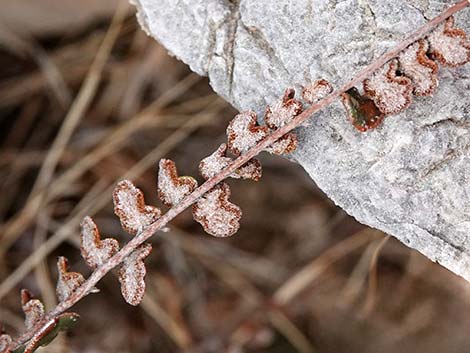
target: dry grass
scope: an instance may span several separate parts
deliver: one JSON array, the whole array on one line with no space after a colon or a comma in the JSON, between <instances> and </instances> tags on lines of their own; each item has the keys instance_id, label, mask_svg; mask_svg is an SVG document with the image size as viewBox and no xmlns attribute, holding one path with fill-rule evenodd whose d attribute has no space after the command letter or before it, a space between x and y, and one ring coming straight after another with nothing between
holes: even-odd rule
<instances>
[{"instance_id":1,"label":"dry grass","mask_svg":"<svg viewBox=\"0 0 470 353\"><path fill-rule=\"evenodd\" d=\"M115 276L110 275L100 284L101 293L87 298L75 308L82 317L81 324L67 337L62 337L47 352L269 352L418 352L467 352L469 344L470 305L467 283L381 233L358 224L330 202L297 165L278 157L262 156L264 174L260 183L232 181L233 199L245 211L240 232L230 239L214 239L204 234L188 212L178 217L168 232L154 238L154 253L148 260L148 294L137 309L123 302ZM77 226L83 215L94 215L103 235L117 236L123 243L127 238L112 212L111 191L115 182L125 176L133 179L145 191L147 199L158 205L155 189L157 161L164 156L176 160L179 170L195 176L198 161L213 151L224 138L225 127L235 111L212 92L206 80L195 75L140 30L132 14L112 9L103 18L93 17L79 26L53 33L34 32L28 37L0 28L0 137L0 319L11 333L22 329L18 289L28 287L49 306L54 305L55 259L60 253L70 258L73 269L89 273L76 250L79 239Z\"/></svg>"}]
</instances>

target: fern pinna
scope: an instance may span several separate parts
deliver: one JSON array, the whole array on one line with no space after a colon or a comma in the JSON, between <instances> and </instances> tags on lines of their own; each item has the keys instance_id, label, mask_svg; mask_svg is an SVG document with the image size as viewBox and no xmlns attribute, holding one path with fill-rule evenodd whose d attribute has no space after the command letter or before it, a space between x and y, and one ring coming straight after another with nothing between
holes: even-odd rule
<instances>
[{"instance_id":1,"label":"fern pinna","mask_svg":"<svg viewBox=\"0 0 470 353\"><path fill-rule=\"evenodd\" d=\"M122 228L133 237L122 249L116 239L101 237L97 226L90 217L85 217L81 223L81 255L92 271L87 281L81 274L70 270L65 256L58 259L57 306L47 313L42 302L25 289L21 291L21 302L25 317L26 332L14 340L7 334L0 331L0 353L15 352L30 353L52 341L59 332L70 328L77 322L79 315L66 311L88 294L98 292L96 285L111 269L119 266L119 280L123 297L130 305L139 305L145 293L145 258L150 255L152 248L150 244L145 243L155 232L162 229L177 215L192 205L193 217L209 235L220 237L232 236L239 229L242 210L230 201L230 186L222 181L228 178L259 180L262 174L261 162L253 158L262 151L278 154L290 153L296 149L298 141L293 129L303 123L314 114L340 97L346 109L346 114L354 127L362 132L376 128L387 115L397 114L412 104L413 96L431 96L437 88L439 65L454 67L470 62L470 41L461 29L455 28L453 14L470 5L469 0L459 2L411 34L393 49L376 60L345 85L334 91L331 85L323 79L308 84L303 88L301 98L296 99L294 89L287 89L281 98L266 108L264 115L264 125L259 125L256 114L251 111L243 112L235 116L227 128L227 141L199 163L199 172L205 181L199 188L195 178L188 176L179 176L175 163L168 159L162 159L159 164L157 189L159 198L169 209L164 214L159 208L146 204L143 193L128 179L118 183L113 193L114 211L120 220ZM362 84L363 93L355 87ZM303 110L304 103L311 106Z\"/></svg>"}]
</instances>

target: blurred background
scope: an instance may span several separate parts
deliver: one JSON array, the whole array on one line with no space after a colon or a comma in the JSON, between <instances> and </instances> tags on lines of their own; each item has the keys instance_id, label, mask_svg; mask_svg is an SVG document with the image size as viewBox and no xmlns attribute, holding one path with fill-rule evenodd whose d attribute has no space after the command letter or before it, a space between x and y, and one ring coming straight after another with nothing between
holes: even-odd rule
<instances>
[{"instance_id":1,"label":"blurred background","mask_svg":"<svg viewBox=\"0 0 470 353\"><path fill-rule=\"evenodd\" d=\"M470 308L468 283L384 234L361 225L328 200L299 166L280 157L262 155L263 177L260 182L230 180L233 201L244 210L240 232L228 240L209 237L186 211L171 224L169 232L153 236L154 251L147 261L147 295L139 307L131 307L123 301L115 274L109 274L99 285L101 293L87 297L74 308L83 317L77 327L42 350L46 352L159 352L239 353L346 352L470 352ZM19 294L20 288L28 288L50 308L55 305L56 257L63 254L69 258L72 270L90 274L80 257L78 224L84 215L93 216L103 236L114 236L124 243L130 238L122 230L112 210L111 193L116 180L131 178L145 193L148 203L160 205L156 195L156 164L162 156L175 160L181 173L197 176L197 164L225 139L225 127L236 111L213 93L206 79L197 76L139 28L132 7L116 0L18 0L1 2L0 25L0 320L12 336L24 330Z\"/></svg>"}]
</instances>

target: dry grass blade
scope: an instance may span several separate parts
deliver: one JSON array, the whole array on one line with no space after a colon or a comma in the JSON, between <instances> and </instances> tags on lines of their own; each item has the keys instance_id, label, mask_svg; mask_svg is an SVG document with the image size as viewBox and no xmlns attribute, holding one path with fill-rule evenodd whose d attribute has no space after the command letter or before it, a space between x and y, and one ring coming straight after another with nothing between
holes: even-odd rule
<instances>
[{"instance_id":1,"label":"dry grass blade","mask_svg":"<svg viewBox=\"0 0 470 353\"><path fill-rule=\"evenodd\" d=\"M153 299L151 295L146 294L143 299L140 305L158 324L173 340L177 344L180 349L187 349L192 344L192 340L189 333L182 327Z\"/></svg>"},{"instance_id":2,"label":"dry grass blade","mask_svg":"<svg viewBox=\"0 0 470 353\"><path fill-rule=\"evenodd\" d=\"M361 316L363 317L369 314L373 309L376 302L377 291L378 285L377 263L381 252L390 238L389 234L381 241L375 249L370 263L369 268L368 285L367 292L363 307L361 310Z\"/></svg>"},{"instance_id":3,"label":"dry grass blade","mask_svg":"<svg viewBox=\"0 0 470 353\"><path fill-rule=\"evenodd\" d=\"M8 249L16 237L27 228L39 209L39 207L32 208L33 205L37 205L41 202L49 202L59 195L70 186L70 184L106 157L119 150L123 145L129 141L129 136L139 130L145 128L151 121L153 125L162 118L160 115L155 116L156 112L191 87L201 79L196 74L190 74L171 89L164 94L140 113L127 121L114 131L99 145L79 160L69 169L57 178L54 183L55 188L40 191L35 195L31 195L27 204L5 227L2 232L0 254L7 249Z\"/></svg>"},{"instance_id":4,"label":"dry grass blade","mask_svg":"<svg viewBox=\"0 0 470 353\"><path fill-rule=\"evenodd\" d=\"M378 239L369 244L369 245L365 250L350 275L342 291L342 297L344 298L341 305L346 306L352 306L357 298L358 298L369 274L372 267L377 261L378 255L390 236L384 236L383 239Z\"/></svg>"},{"instance_id":5,"label":"dry grass blade","mask_svg":"<svg viewBox=\"0 0 470 353\"><path fill-rule=\"evenodd\" d=\"M291 301L305 289L311 285L313 281L317 279L325 270L328 267L336 261L342 258L347 254L359 248L370 241L370 238L379 233L378 231L374 231L367 229L356 234L340 242L330 249L326 251L319 257L315 259L305 266L281 286L276 292L274 296L275 302L284 305Z\"/></svg>"},{"instance_id":6,"label":"dry grass blade","mask_svg":"<svg viewBox=\"0 0 470 353\"><path fill-rule=\"evenodd\" d=\"M25 213L35 214L42 204L43 197L34 198L34 195L44 189L49 183L52 177L58 162L68 142L74 131L90 104L97 90L101 75L112 48L117 38L123 21L127 12L127 4L123 1L118 8L108 31L77 96L67 114L59 132L56 137L40 170L29 199L26 203L25 209ZM6 240L9 243L13 242L15 237L19 235L22 223L17 222L12 224L4 230L2 241Z\"/></svg>"},{"instance_id":7,"label":"dry grass blade","mask_svg":"<svg viewBox=\"0 0 470 353\"><path fill-rule=\"evenodd\" d=\"M259 309L267 313L267 318L276 329L301 353L308 353L315 352L313 345L297 326L281 311L277 308L271 305L269 298L267 298L259 291L240 273L238 269L229 264L223 262L215 264L202 257L201 262L206 265L208 270L215 273L220 279L239 294L246 301L246 305L252 308L252 312ZM251 321L252 317L248 317L228 334L230 341L238 347L242 346L250 340L247 336L241 341L238 340L238 333L244 324ZM256 330L251 333L256 333Z\"/></svg>"}]
</instances>

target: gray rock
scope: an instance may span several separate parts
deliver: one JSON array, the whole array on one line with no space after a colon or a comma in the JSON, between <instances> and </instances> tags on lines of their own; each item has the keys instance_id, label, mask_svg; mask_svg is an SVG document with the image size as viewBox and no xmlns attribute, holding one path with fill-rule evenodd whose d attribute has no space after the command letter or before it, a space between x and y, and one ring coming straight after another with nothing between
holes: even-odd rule
<instances>
[{"instance_id":1,"label":"gray rock","mask_svg":"<svg viewBox=\"0 0 470 353\"><path fill-rule=\"evenodd\" d=\"M359 221L393 235L409 246L470 281L470 93L470 64L458 69L441 68L439 75L440 85L434 97L416 98L411 108L396 116L388 117L377 130L359 134L348 122L339 101L312 117L309 125L298 129L301 143L294 156L323 191L340 206ZM159 0L136 0L140 22L147 31L199 74L209 76L213 88L240 110L251 108L262 114L265 105L281 95L285 88L321 78L327 79L337 87L351 79L354 74L396 43L408 32L436 15L455 1L408 0ZM470 33L470 9L465 9L456 16L456 24Z\"/></svg>"}]
</instances>

